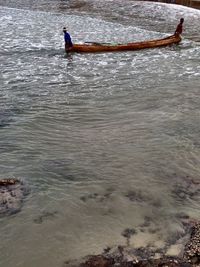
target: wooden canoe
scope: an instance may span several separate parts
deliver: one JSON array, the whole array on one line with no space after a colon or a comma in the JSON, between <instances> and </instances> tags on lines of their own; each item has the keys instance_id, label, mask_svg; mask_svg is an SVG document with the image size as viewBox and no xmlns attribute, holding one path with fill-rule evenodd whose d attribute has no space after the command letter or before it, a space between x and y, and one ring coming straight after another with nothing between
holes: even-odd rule
<instances>
[{"instance_id":1,"label":"wooden canoe","mask_svg":"<svg viewBox=\"0 0 200 267\"><path fill-rule=\"evenodd\" d=\"M181 36L179 35L173 35L166 38L154 40L145 41L132 43L122 44L106 44L96 43L74 44L71 50L69 51L73 52L86 53L107 52L124 51L129 51L142 49L153 48L171 45L172 44L176 44L180 42L181 40Z\"/></svg>"}]
</instances>

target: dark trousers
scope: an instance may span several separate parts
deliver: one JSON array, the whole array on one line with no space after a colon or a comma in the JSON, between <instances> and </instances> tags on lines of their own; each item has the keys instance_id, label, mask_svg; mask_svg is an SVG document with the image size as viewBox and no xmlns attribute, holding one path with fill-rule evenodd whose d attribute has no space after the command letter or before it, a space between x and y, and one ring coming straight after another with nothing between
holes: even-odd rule
<instances>
[{"instance_id":1,"label":"dark trousers","mask_svg":"<svg viewBox=\"0 0 200 267\"><path fill-rule=\"evenodd\" d=\"M70 51L72 47L71 45L65 42L65 50L67 53L70 52Z\"/></svg>"}]
</instances>

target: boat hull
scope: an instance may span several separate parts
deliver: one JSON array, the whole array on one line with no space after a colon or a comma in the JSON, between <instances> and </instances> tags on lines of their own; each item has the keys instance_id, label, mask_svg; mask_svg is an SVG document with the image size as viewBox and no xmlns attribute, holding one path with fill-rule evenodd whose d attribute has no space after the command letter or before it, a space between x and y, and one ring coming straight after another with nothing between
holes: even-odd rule
<instances>
[{"instance_id":1,"label":"boat hull","mask_svg":"<svg viewBox=\"0 0 200 267\"><path fill-rule=\"evenodd\" d=\"M85 53L89 53L108 52L127 51L138 50L142 49L153 48L171 45L172 44L178 44L181 40L181 36L179 35L173 35L166 38L161 39L157 40L153 40L140 42L131 43L123 44L109 45L111 44L100 44L96 43L86 44L74 44L73 47L70 51L72 52Z\"/></svg>"}]
</instances>

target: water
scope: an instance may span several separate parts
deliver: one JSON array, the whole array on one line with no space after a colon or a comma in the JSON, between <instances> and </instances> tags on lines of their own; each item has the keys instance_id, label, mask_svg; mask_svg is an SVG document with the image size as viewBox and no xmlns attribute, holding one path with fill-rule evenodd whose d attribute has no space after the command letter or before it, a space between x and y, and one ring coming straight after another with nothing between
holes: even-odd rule
<instances>
[{"instance_id":1,"label":"water","mask_svg":"<svg viewBox=\"0 0 200 267\"><path fill-rule=\"evenodd\" d=\"M200 46L196 41L199 37L199 25L200 11L179 6L138 2L127 2L125 6L116 1L98 2L35 2L34 6L27 2L1 1L0 18L1 32L0 47L1 82L0 95L1 99L0 114L0 152L1 178L17 177L25 180L31 189L31 194L27 197L21 212L9 217L0 217L0 266L8 267L61 266L65 260L78 258L93 253L99 253L107 246L127 244L121 233L125 228L136 228L137 234L130 240L131 246L138 247L148 245L162 247L172 243L173 236L176 240L185 232L180 218L186 215L193 219L199 219L199 187L198 183L200 170L199 116ZM159 38L171 33L182 15L186 22L184 39L180 45L159 49L120 53L96 54L74 54L68 57L64 55L62 29L63 25L67 25L74 41L79 42L86 41L123 42ZM148 220L148 226L142 226Z\"/></svg>"}]
</instances>

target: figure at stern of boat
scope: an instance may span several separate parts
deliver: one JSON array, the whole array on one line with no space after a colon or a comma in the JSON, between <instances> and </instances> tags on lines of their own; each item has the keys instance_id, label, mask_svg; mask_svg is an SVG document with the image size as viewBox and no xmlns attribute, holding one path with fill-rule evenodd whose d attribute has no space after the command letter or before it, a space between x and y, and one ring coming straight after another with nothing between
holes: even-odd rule
<instances>
[{"instance_id":1,"label":"figure at stern of boat","mask_svg":"<svg viewBox=\"0 0 200 267\"><path fill-rule=\"evenodd\" d=\"M174 35L178 35L182 34L183 28L183 26L184 18L181 18L179 23L176 28Z\"/></svg>"},{"instance_id":2,"label":"figure at stern of boat","mask_svg":"<svg viewBox=\"0 0 200 267\"><path fill-rule=\"evenodd\" d=\"M64 38L65 42L65 49L66 53L70 52L71 48L72 50L73 44L72 43L70 34L68 33L66 27L63 27Z\"/></svg>"}]
</instances>

